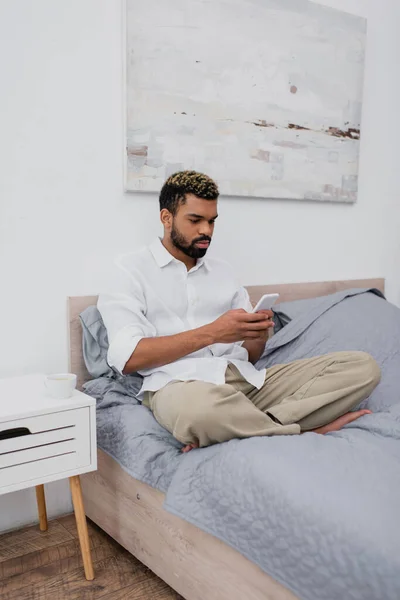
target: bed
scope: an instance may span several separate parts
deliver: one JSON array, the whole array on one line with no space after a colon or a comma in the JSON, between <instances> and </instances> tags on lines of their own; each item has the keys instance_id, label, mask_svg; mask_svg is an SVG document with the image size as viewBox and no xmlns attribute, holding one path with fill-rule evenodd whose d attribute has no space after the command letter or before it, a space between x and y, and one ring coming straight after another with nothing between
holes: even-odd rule
<instances>
[{"instance_id":1,"label":"bed","mask_svg":"<svg viewBox=\"0 0 400 600\"><path fill-rule=\"evenodd\" d=\"M132 477L114 460L99 448L98 453L98 470L81 477L86 515L185 598L189 600L291 600L298 598L293 593L227 544L163 509L164 494ZM267 286L249 286L248 290L253 304L265 293L279 292L282 302L323 296L351 288L376 288L384 292L384 279L361 280ZM82 349L82 334L79 315L85 308L96 303L97 296L68 298L69 321L70 371L77 374L79 388L90 378L84 363Z\"/></svg>"}]
</instances>

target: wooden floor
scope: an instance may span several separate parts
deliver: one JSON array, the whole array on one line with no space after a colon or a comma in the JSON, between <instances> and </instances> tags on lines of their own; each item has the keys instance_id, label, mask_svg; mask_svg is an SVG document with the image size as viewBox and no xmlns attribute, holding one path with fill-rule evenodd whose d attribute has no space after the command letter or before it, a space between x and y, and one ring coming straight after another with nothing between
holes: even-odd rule
<instances>
[{"instance_id":1,"label":"wooden floor","mask_svg":"<svg viewBox=\"0 0 400 600\"><path fill-rule=\"evenodd\" d=\"M175 592L95 525L88 520L89 531L95 574L95 580L91 582L85 581L74 516L70 515L49 522L49 530L41 533L38 526L31 527L0 535L0 600L88 600L100 598L104 600L184 600Z\"/></svg>"}]
</instances>

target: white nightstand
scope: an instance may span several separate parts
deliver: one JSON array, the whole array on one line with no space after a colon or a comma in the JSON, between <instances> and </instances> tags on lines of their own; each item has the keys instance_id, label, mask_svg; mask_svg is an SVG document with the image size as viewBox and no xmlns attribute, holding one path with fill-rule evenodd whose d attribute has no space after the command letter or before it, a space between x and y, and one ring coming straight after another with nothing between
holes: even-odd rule
<instances>
[{"instance_id":1,"label":"white nightstand","mask_svg":"<svg viewBox=\"0 0 400 600\"><path fill-rule=\"evenodd\" d=\"M71 398L64 400L56 400L49 397L44 386L44 375L39 374L5 379L0 379L0 495L30 487L36 486L40 530L47 530L47 517L43 484L69 477L72 497L86 578L90 580L94 578L85 513L83 503L79 475L97 469L95 399L76 390Z\"/></svg>"}]
</instances>

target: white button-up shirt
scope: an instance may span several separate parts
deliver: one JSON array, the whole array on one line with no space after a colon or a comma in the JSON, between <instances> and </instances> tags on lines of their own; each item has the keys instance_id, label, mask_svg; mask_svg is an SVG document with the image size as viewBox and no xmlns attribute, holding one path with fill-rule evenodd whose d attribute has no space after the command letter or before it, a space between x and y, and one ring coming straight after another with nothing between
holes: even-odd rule
<instances>
[{"instance_id":1,"label":"white button-up shirt","mask_svg":"<svg viewBox=\"0 0 400 600\"><path fill-rule=\"evenodd\" d=\"M210 258L199 259L194 267L189 272L183 263L172 256L158 238L152 245L137 252L124 255L117 259L118 288L114 293L99 295L98 306L108 333L109 342L108 363L121 373L140 340L149 337L169 336L200 327L212 322L229 310L241 308L251 312L252 308L247 291L239 286L229 265L222 261ZM144 376L144 381L140 394L142 398L145 391L157 391L172 381L200 380L216 384L225 384L225 373L229 363L235 365L246 380L258 389L263 386L266 370L258 370L249 362L247 350L239 343L223 344L217 343L195 352L164 366L142 370L140 374Z\"/></svg>"}]
</instances>

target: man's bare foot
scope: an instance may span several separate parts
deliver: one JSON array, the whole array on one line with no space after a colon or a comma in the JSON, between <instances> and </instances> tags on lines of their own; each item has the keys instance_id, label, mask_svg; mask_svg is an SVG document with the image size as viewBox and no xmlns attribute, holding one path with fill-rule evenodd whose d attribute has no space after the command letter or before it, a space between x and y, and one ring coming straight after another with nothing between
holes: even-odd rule
<instances>
[{"instance_id":1,"label":"man's bare foot","mask_svg":"<svg viewBox=\"0 0 400 600\"><path fill-rule=\"evenodd\" d=\"M186 445L183 449L182 447L182 453L186 453L192 450L192 449L196 449L200 447L199 446L198 444L188 444L190 445Z\"/></svg>"},{"instance_id":2,"label":"man's bare foot","mask_svg":"<svg viewBox=\"0 0 400 600\"><path fill-rule=\"evenodd\" d=\"M334 431L338 431L348 424L367 414L372 414L371 410L361 410L353 412L349 412L330 423L324 426L310 431L320 434L325 434Z\"/></svg>"}]
</instances>

